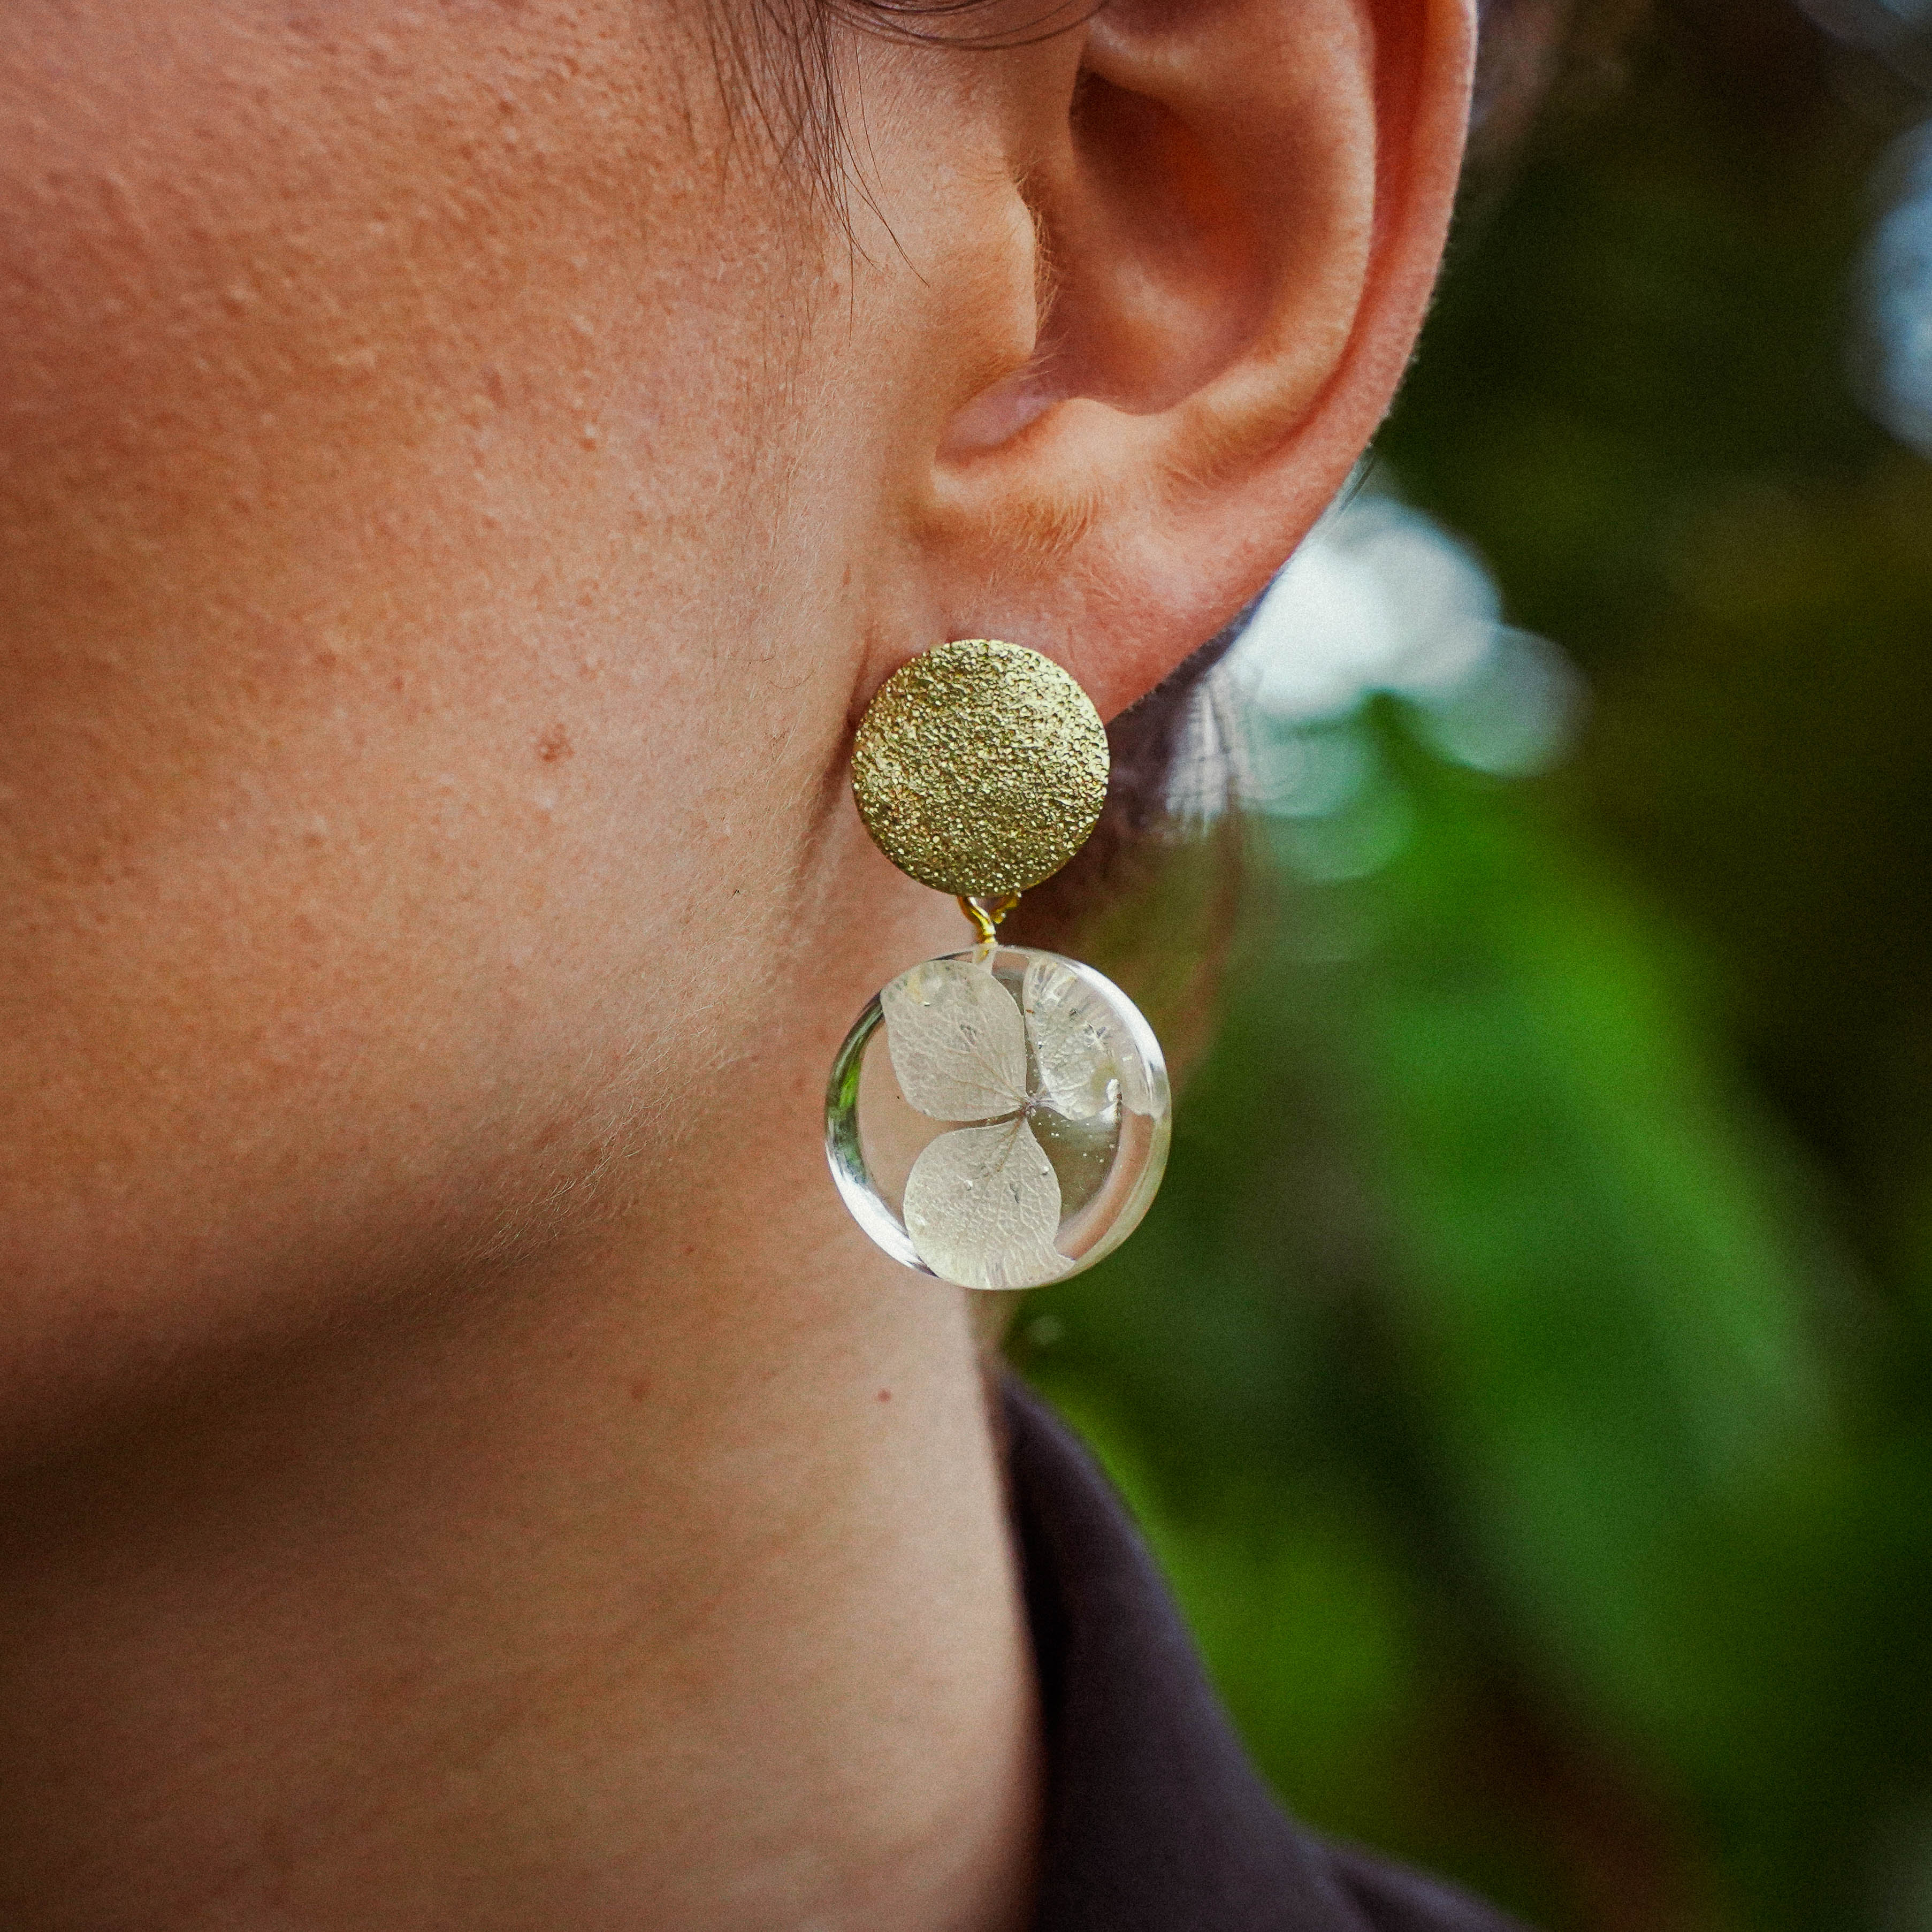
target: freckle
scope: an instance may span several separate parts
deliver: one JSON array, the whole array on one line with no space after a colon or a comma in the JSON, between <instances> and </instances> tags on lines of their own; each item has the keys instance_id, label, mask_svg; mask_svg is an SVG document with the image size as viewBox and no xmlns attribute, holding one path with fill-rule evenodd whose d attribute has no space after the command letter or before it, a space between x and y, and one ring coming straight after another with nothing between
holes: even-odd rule
<instances>
[{"instance_id":1,"label":"freckle","mask_svg":"<svg viewBox=\"0 0 1932 1932\"><path fill-rule=\"evenodd\" d=\"M891 1390L882 1388L878 1392L877 1400L881 1403L889 1402L891 1399Z\"/></svg>"},{"instance_id":2,"label":"freckle","mask_svg":"<svg viewBox=\"0 0 1932 1932\"><path fill-rule=\"evenodd\" d=\"M628 1394L632 1401L642 1401L647 1396L650 1387L647 1378L638 1377L632 1380L628 1385Z\"/></svg>"},{"instance_id":3,"label":"freckle","mask_svg":"<svg viewBox=\"0 0 1932 1932\"><path fill-rule=\"evenodd\" d=\"M506 401L506 389L502 375L494 365L486 365L481 372L480 382L482 392L490 401L499 407L503 406Z\"/></svg>"},{"instance_id":4,"label":"freckle","mask_svg":"<svg viewBox=\"0 0 1932 1932\"><path fill-rule=\"evenodd\" d=\"M561 725L553 725L541 736L537 742L538 755L544 763L552 764L572 755L573 748L567 734Z\"/></svg>"}]
</instances>

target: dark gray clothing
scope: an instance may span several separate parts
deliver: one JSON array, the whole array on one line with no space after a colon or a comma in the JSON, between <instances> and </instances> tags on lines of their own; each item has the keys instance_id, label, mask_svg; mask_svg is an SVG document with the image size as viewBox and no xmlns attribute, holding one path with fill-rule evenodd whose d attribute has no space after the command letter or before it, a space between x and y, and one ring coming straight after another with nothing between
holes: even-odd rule
<instances>
[{"instance_id":1,"label":"dark gray clothing","mask_svg":"<svg viewBox=\"0 0 1932 1932\"><path fill-rule=\"evenodd\" d=\"M1049 1792L1035 1932L1522 1932L1514 1922L1442 1882L1322 1839L1289 1819L1250 1762L1199 1662L1175 1606L1116 1493L1063 1425L1010 1378L1004 1393L1012 1487L1047 1724Z\"/></svg>"}]
</instances>

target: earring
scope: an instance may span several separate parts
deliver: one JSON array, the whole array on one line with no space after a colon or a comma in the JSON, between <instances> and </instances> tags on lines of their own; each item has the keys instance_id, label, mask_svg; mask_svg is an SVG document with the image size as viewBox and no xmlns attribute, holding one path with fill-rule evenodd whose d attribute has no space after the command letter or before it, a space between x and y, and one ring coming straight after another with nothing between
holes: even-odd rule
<instances>
[{"instance_id":1,"label":"earring","mask_svg":"<svg viewBox=\"0 0 1932 1932\"><path fill-rule=\"evenodd\" d=\"M1047 657L1007 642L967 639L942 644L910 661L883 685L859 724L854 750L854 790L862 819L886 857L914 879L957 898L976 937L970 949L914 965L870 1000L836 1058L827 1090L826 1143L832 1175L847 1206L874 1243L907 1265L969 1288L1029 1288L1090 1267L1134 1230L1158 1190L1169 1146L1172 1103L1163 1058L1150 1027L1125 994L1090 966L1047 952L1000 944L996 930L1022 893L1064 866L1091 834L1105 799L1110 760L1104 726L1078 683Z\"/></svg>"}]
</instances>

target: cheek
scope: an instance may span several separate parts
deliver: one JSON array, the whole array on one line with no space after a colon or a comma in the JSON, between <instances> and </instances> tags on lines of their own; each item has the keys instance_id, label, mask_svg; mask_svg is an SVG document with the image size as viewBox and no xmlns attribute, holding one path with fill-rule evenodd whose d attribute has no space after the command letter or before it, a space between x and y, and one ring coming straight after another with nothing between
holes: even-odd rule
<instances>
[{"instance_id":1,"label":"cheek","mask_svg":"<svg viewBox=\"0 0 1932 1932\"><path fill-rule=\"evenodd\" d=\"M16 1340L106 1280L124 1303L296 1258L321 1272L480 1244L623 1133L650 1132L698 1068L745 1048L743 1015L704 991L767 956L848 698L847 667L746 648L791 586L768 553L789 452L753 400L786 248L745 196L694 164L688 92L631 0L608 10L67 5L15 0L0 20L0 1007L10 1076L0 1087L0 1275L24 1300L5 1318Z\"/></svg>"},{"instance_id":2,"label":"cheek","mask_svg":"<svg viewBox=\"0 0 1932 1932\"><path fill-rule=\"evenodd\" d=\"M400 682L340 668L317 676L335 699L299 704L287 681L226 716L148 715L158 755L40 760L46 784L16 786L0 818L0 1023L8 1040L9 1078L0 1094L0 1278L58 1316L61 1296L109 1283L118 1298L315 1265L323 1278L383 1266L413 1273L477 1247L602 1160L615 1136L646 1149L692 1108L694 1090L717 1062L741 1052L761 1002L721 1005L712 988L758 985L790 885L796 803L770 768L730 752L706 691L638 666L596 668L594 649L543 674L488 648L479 625L462 670L474 697L440 692L418 652ZM76 745L124 746L118 718ZM56 792L81 798L77 809L49 809Z\"/></svg>"}]
</instances>

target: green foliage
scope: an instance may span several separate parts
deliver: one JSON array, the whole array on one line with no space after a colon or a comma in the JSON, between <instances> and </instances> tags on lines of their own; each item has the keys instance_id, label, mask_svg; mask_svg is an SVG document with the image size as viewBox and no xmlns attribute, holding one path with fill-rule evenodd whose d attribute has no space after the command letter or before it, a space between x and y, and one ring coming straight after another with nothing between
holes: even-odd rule
<instances>
[{"instance_id":1,"label":"green foliage","mask_svg":"<svg viewBox=\"0 0 1932 1932\"><path fill-rule=\"evenodd\" d=\"M1666 15L1615 105L1548 136L1502 207L1460 243L1448 292L1384 453L1406 490L1482 548L1516 620L1556 638L1588 670L1596 710L1576 758L1550 778L1508 782L1451 767L1392 700L1335 727L1378 776L1330 820L1258 823L1250 922L1216 1044L1184 1094L1168 1188L1141 1235L1099 1269L1035 1297L1015 1334L1014 1357L1094 1441L1144 1520L1256 1756L1305 1816L1459 1874L1550 1928L1914 1932L1932 1928L1932 476L1859 416L1845 389L1845 294L1885 126L1846 105L1844 74L1802 29L1713 7ZM1390 856L1359 867L1324 862L1322 842Z\"/></svg>"}]
</instances>

